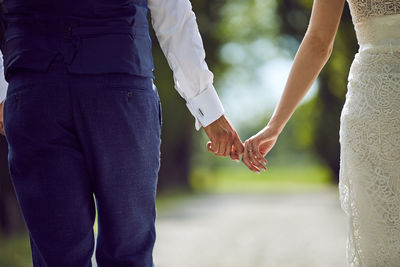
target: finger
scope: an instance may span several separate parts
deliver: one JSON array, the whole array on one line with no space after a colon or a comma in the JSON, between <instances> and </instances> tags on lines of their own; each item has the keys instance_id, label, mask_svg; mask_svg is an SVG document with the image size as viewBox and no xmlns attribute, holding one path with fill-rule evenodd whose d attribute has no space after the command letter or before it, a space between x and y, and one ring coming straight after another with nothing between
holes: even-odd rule
<instances>
[{"instance_id":1,"label":"finger","mask_svg":"<svg viewBox=\"0 0 400 267\"><path fill-rule=\"evenodd\" d=\"M236 154L231 154L230 156L231 160L236 162L240 162L240 157Z\"/></svg>"},{"instance_id":2,"label":"finger","mask_svg":"<svg viewBox=\"0 0 400 267\"><path fill-rule=\"evenodd\" d=\"M254 171L252 168L252 166L247 158L248 157L243 156L242 159L242 161L245 165L250 171Z\"/></svg>"},{"instance_id":3,"label":"finger","mask_svg":"<svg viewBox=\"0 0 400 267\"><path fill-rule=\"evenodd\" d=\"M264 169L264 166L256 160L255 161L254 156L252 152L253 151L248 151L247 157L248 161L251 165L251 166L254 170L255 168L257 172L260 172L260 169Z\"/></svg>"},{"instance_id":4,"label":"finger","mask_svg":"<svg viewBox=\"0 0 400 267\"><path fill-rule=\"evenodd\" d=\"M260 171L247 157L246 162L247 162L246 166L252 171L258 174L260 173Z\"/></svg>"},{"instance_id":5,"label":"finger","mask_svg":"<svg viewBox=\"0 0 400 267\"><path fill-rule=\"evenodd\" d=\"M247 148L246 150L245 148L244 153L242 160L245 165L252 171L257 173L261 172L251 163L249 156L249 153Z\"/></svg>"},{"instance_id":6,"label":"finger","mask_svg":"<svg viewBox=\"0 0 400 267\"><path fill-rule=\"evenodd\" d=\"M258 150L258 146L254 139L253 141L248 142L248 144L245 149L246 153L247 151L247 156L249 161L252 165L255 168L259 171L261 170L265 171L266 169L266 168L257 158L254 152Z\"/></svg>"},{"instance_id":7,"label":"finger","mask_svg":"<svg viewBox=\"0 0 400 267\"><path fill-rule=\"evenodd\" d=\"M225 154L226 149L227 145L227 142L221 142L218 147L218 150L217 155L220 156L224 156Z\"/></svg>"},{"instance_id":8,"label":"finger","mask_svg":"<svg viewBox=\"0 0 400 267\"><path fill-rule=\"evenodd\" d=\"M212 143L211 142L207 142L206 146L208 151L213 152L212 147Z\"/></svg>"},{"instance_id":9,"label":"finger","mask_svg":"<svg viewBox=\"0 0 400 267\"><path fill-rule=\"evenodd\" d=\"M254 148L253 152L254 156L258 162L263 162L261 163L267 164L267 161L262 155L259 151L259 148L257 147L255 148Z\"/></svg>"},{"instance_id":10,"label":"finger","mask_svg":"<svg viewBox=\"0 0 400 267\"><path fill-rule=\"evenodd\" d=\"M238 162L240 162L240 157L238 153L236 148L233 145L232 147L232 151L230 152L230 156L231 160Z\"/></svg>"},{"instance_id":11,"label":"finger","mask_svg":"<svg viewBox=\"0 0 400 267\"><path fill-rule=\"evenodd\" d=\"M226 157L230 156L232 149L232 143L230 143L228 142L225 148L224 155Z\"/></svg>"},{"instance_id":12,"label":"finger","mask_svg":"<svg viewBox=\"0 0 400 267\"><path fill-rule=\"evenodd\" d=\"M257 156L257 153L255 156L257 160L258 161L264 164L264 165L268 164L268 161L263 157L262 156L262 155Z\"/></svg>"},{"instance_id":13,"label":"finger","mask_svg":"<svg viewBox=\"0 0 400 267\"><path fill-rule=\"evenodd\" d=\"M254 155L254 154L250 156L250 162L256 167L261 170L261 169L265 171L267 169L265 165L264 165L259 161L258 160Z\"/></svg>"},{"instance_id":14,"label":"finger","mask_svg":"<svg viewBox=\"0 0 400 267\"><path fill-rule=\"evenodd\" d=\"M244 146L238 135L236 133L235 139L234 137L233 143L234 147L235 147L238 154L240 157L243 154L244 150Z\"/></svg>"},{"instance_id":15,"label":"finger","mask_svg":"<svg viewBox=\"0 0 400 267\"><path fill-rule=\"evenodd\" d=\"M239 154L235 151L231 152L230 156L231 160L235 161L236 162L240 162L240 158Z\"/></svg>"},{"instance_id":16,"label":"finger","mask_svg":"<svg viewBox=\"0 0 400 267\"><path fill-rule=\"evenodd\" d=\"M209 141L206 146L207 146L208 151L209 151L215 154L217 151L217 150L214 143Z\"/></svg>"},{"instance_id":17,"label":"finger","mask_svg":"<svg viewBox=\"0 0 400 267\"><path fill-rule=\"evenodd\" d=\"M231 159L239 162L244 150L244 146L240 139L237 137L238 138L234 138L232 148L231 154Z\"/></svg>"},{"instance_id":18,"label":"finger","mask_svg":"<svg viewBox=\"0 0 400 267\"><path fill-rule=\"evenodd\" d=\"M265 171L266 169L266 167L261 163L267 161L261 155L259 152L259 145L255 142L251 142L248 147L249 147L249 156L250 160L256 167Z\"/></svg>"}]
</instances>

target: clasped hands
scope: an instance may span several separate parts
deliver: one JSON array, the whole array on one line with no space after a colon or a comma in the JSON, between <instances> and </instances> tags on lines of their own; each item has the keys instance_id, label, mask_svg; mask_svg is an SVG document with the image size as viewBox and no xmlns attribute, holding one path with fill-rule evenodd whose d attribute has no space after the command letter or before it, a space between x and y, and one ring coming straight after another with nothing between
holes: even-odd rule
<instances>
[{"instance_id":1,"label":"clasped hands","mask_svg":"<svg viewBox=\"0 0 400 267\"><path fill-rule=\"evenodd\" d=\"M268 126L255 135L250 138L243 144L239 136L233 127L224 115L204 128L205 131L210 140L207 144L207 150L218 156L226 157L230 156L231 160L238 161L241 159L244 164L252 171L258 173L262 170L265 171L267 162L265 157L272 148L276 142L278 135L270 128Z\"/></svg>"},{"instance_id":2,"label":"clasped hands","mask_svg":"<svg viewBox=\"0 0 400 267\"><path fill-rule=\"evenodd\" d=\"M251 171L259 173L262 170L266 170L267 160L264 158L274 145L276 141L277 135L273 133L270 128L266 127L254 136L250 138L243 144L239 136L225 116L224 115L206 127L204 129L210 140L207 144L207 149L211 152L218 156L229 157L235 161L240 161L241 158L243 162ZM4 101L0 102L0 134L4 135L3 109Z\"/></svg>"}]
</instances>

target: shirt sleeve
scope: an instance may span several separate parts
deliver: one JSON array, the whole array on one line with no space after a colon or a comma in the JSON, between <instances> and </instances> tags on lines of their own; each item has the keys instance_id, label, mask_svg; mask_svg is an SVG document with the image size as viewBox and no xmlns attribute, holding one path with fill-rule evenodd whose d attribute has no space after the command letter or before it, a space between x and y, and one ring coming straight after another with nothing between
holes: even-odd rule
<instances>
[{"instance_id":1,"label":"shirt sleeve","mask_svg":"<svg viewBox=\"0 0 400 267\"><path fill-rule=\"evenodd\" d=\"M0 102L1 102L5 99L7 91L8 84L5 79L4 73L3 60L3 55L1 51L0 52Z\"/></svg>"},{"instance_id":2,"label":"shirt sleeve","mask_svg":"<svg viewBox=\"0 0 400 267\"><path fill-rule=\"evenodd\" d=\"M182 97L186 100L186 104L191 113L196 119L196 129L199 130L201 126L207 126L224 114L223 106L213 85L213 73L209 70L205 60L205 53L202 40L197 25L196 18L189 0L148 0L148 6L150 10L152 19L152 24L161 47L173 72L175 88Z\"/></svg>"}]
</instances>

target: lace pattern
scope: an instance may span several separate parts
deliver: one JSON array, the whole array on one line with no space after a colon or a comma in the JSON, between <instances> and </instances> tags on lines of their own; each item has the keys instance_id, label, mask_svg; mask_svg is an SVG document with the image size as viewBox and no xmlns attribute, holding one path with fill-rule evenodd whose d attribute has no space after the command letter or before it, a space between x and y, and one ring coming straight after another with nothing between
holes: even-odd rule
<instances>
[{"instance_id":1,"label":"lace pattern","mask_svg":"<svg viewBox=\"0 0 400 267\"><path fill-rule=\"evenodd\" d=\"M380 48L375 50L371 49L361 52L356 55L350 70L346 102L343 108L341 118L340 141L341 145L340 194L343 208L348 215L349 221L349 232L347 248L348 266L380 266L393 267L400 266L400 49L394 50Z\"/></svg>"},{"instance_id":2,"label":"lace pattern","mask_svg":"<svg viewBox=\"0 0 400 267\"><path fill-rule=\"evenodd\" d=\"M400 0L348 0L350 7L351 13L353 18L353 22L356 24L365 20L371 17L386 15L400 14Z\"/></svg>"}]
</instances>

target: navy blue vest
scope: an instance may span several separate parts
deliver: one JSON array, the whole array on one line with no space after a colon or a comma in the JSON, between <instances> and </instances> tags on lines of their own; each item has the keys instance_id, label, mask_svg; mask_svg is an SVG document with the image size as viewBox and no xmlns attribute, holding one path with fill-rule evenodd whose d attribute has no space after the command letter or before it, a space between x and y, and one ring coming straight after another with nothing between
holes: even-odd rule
<instances>
[{"instance_id":1,"label":"navy blue vest","mask_svg":"<svg viewBox=\"0 0 400 267\"><path fill-rule=\"evenodd\" d=\"M5 12L3 16L5 27L5 38L2 48L6 79L12 69L25 68L46 71L54 57L59 54L63 55L68 70L73 73L98 74L105 73L120 72L153 78L153 62L151 50L151 40L149 34L149 27L147 19L147 0L4 0Z\"/></svg>"}]
</instances>

